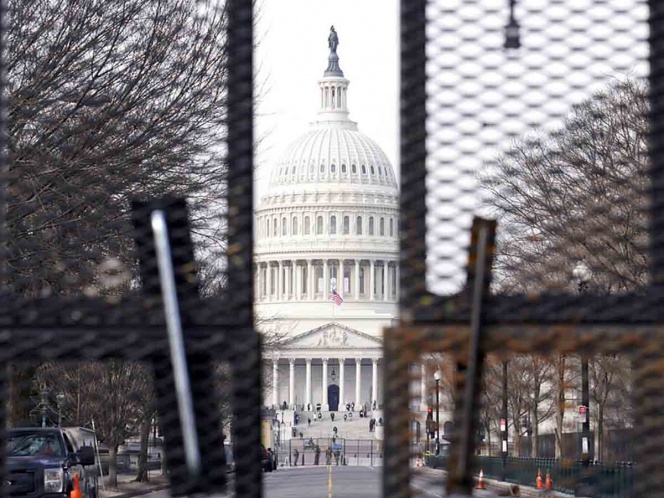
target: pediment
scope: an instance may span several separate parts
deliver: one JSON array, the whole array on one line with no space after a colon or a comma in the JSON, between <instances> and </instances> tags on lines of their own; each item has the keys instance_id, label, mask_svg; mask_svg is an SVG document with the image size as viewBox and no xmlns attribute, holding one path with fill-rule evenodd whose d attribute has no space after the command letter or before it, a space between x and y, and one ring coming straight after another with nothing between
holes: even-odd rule
<instances>
[{"instance_id":1,"label":"pediment","mask_svg":"<svg viewBox=\"0 0 664 498\"><path fill-rule=\"evenodd\" d=\"M378 348L382 347L382 341L378 338L335 322L333 322L303 333L282 342L281 347L285 349L357 349Z\"/></svg>"}]
</instances>

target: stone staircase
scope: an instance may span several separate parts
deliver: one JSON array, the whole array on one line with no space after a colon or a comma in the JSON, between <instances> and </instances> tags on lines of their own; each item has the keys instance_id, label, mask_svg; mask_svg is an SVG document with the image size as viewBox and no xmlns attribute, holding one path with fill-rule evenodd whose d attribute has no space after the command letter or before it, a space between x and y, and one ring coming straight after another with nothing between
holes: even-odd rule
<instances>
[{"instance_id":1,"label":"stone staircase","mask_svg":"<svg viewBox=\"0 0 664 498\"><path fill-rule=\"evenodd\" d=\"M343 417L346 411L328 412L321 412L322 418L318 419L318 412L298 412L299 416L299 423L295 427L299 438L300 431L304 438L328 438L334 435L333 428L337 427L337 437L349 439L382 439L382 427L377 425L373 432L369 432L369 421L373 416L377 420L383 416L382 411L376 410L372 412L368 411L368 418L360 417L358 412L354 412L352 417L347 417L345 422ZM309 427L307 420L312 419L311 425ZM334 422L331 418L332 413L334 413Z\"/></svg>"}]
</instances>

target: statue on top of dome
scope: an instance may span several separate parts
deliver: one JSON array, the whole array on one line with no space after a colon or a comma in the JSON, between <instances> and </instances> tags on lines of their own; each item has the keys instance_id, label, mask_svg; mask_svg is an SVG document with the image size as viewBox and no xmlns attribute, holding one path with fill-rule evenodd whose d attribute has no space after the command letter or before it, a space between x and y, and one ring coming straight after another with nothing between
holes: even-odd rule
<instances>
[{"instance_id":1,"label":"statue on top of dome","mask_svg":"<svg viewBox=\"0 0 664 498\"><path fill-rule=\"evenodd\" d=\"M332 25L330 29L330 33L328 39L328 45L331 51L331 52L336 53L336 50L339 43L339 39L336 31L333 25Z\"/></svg>"}]
</instances>

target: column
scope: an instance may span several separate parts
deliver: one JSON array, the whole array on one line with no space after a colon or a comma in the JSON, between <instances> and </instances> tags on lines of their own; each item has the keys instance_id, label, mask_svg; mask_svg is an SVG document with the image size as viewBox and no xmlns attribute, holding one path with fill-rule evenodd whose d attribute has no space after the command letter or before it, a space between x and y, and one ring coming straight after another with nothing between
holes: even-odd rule
<instances>
[{"instance_id":1,"label":"column","mask_svg":"<svg viewBox=\"0 0 664 498\"><path fill-rule=\"evenodd\" d=\"M277 302L282 300L283 286L283 262L279 260L278 265L278 273L276 281L277 285L277 289L276 298Z\"/></svg>"},{"instance_id":2,"label":"column","mask_svg":"<svg viewBox=\"0 0 664 498\"><path fill-rule=\"evenodd\" d=\"M295 358L289 358L289 408L292 408L295 402L294 390L295 372Z\"/></svg>"},{"instance_id":3,"label":"column","mask_svg":"<svg viewBox=\"0 0 664 498\"><path fill-rule=\"evenodd\" d=\"M354 296L355 300L359 300L360 296L360 262L359 260L355 260L355 289Z\"/></svg>"},{"instance_id":4,"label":"column","mask_svg":"<svg viewBox=\"0 0 664 498\"><path fill-rule=\"evenodd\" d=\"M329 284L329 274L328 261L324 259L323 264L323 300L326 301L328 300Z\"/></svg>"},{"instance_id":5,"label":"column","mask_svg":"<svg viewBox=\"0 0 664 498\"><path fill-rule=\"evenodd\" d=\"M339 395L340 405L343 407L342 410L345 410L346 401L345 396L345 358L339 358L339 376L340 390Z\"/></svg>"},{"instance_id":6,"label":"column","mask_svg":"<svg viewBox=\"0 0 664 498\"><path fill-rule=\"evenodd\" d=\"M273 372L272 379L273 387L272 385L273 391L273 404L275 408L279 406L278 393L278 359L273 359Z\"/></svg>"},{"instance_id":7,"label":"column","mask_svg":"<svg viewBox=\"0 0 664 498\"><path fill-rule=\"evenodd\" d=\"M370 263L370 289L369 287L370 300L373 301L374 299L375 276L375 260L371 260Z\"/></svg>"},{"instance_id":8,"label":"column","mask_svg":"<svg viewBox=\"0 0 664 498\"><path fill-rule=\"evenodd\" d=\"M312 374L311 367L312 359L307 357L306 362L306 373L305 396L305 405L311 404L311 372Z\"/></svg>"},{"instance_id":9,"label":"column","mask_svg":"<svg viewBox=\"0 0 664 498\"><path fill-rule=\"evenodd\" d=\"M309 282L307 287L308 295L308 300L313 300L315 295L314 286L314 278L315 278L313 269L312 260L307 260L307 277Z\"/></svg>"},{"instance_id":10,"label":"column","mask_svg":"<svg viewBox=\"0 0 664 498\"><path fill-rule=\"evenodd\" d=\"M271 269L270 262L267 262L266 265L266 273L267 271L266 280L267 287L266 292L266 296L268 301L271 301L272 295L272 273Z\"/></svg>"},{"instance_id":11,"label":"column","mask_svg":"<svg viewBox=\"0 0 664 498\"><path fill-rule=\"evenodd\" d=\"M378 375L377 371L378 359L373 357L372 362L372 396L371 405L372 410L374 403L378 406L378 399L377 395L378 383Z\"/></svg>"},{"instance_id":12,"label":"column","mask_svg":"<svg viewBox=\"0 0 664 498\"><path fill-rule=\"evenodd\" d=\"M344 260L340 258L339 263L338 282L338 287L337 292L342 296L344 296L345 291L344 282Z\"/></svg>"},{"instance_id":13,"label":"column","mask_svg":"<svg viewBox=\"0 0 664 498\"><path fill-rule=\"evenodd\" d=\"M323 396L321 409L324 411L329 411L328 402L328 398L327 387L328 389L327 380L328 375L327 371L328 361L327 357L322 359L323 364L322 373L322 391L323 389L322 396Z\"/></svg>"},{"instance_id":14,"label":"column","mask_svg":"<svg viewBox=\"0 0 664 498\"><path fill-rule=\"evenodd\" d=\"M395 298L397 302L399 299L400 280L399 267L398 261L395 266Z\"/></svg>"},{"instance_id":15,"label":"column","mask_svg":"<svg viewBox=\"0 0 664 498\"><path fill-rule=\"evenodd\" d=\"M386 260L384 263L383 288L384 290L383 300L388 302L390 293L389 292L389 262Z\"/></svg>"},{"instance_id":16,"label":"column","mask_svg":"<svg viewBox=\"0 0 664 498\"><path fill-rule=\"evenodd\" d=\"M425 411L427 407L426 386L426 367L424 363L421 366L421 381L420 386L421 392L420 407L420 411Z\"/></svg>"},{"instance_id":17,"label":"column","mask_svg":"<svg viewBox=\"0 0 664 498\"><path fill-rule=\"evenodd\" d=\"M284 265L285 273L285 278L284 301L289 301L291 293L291 278L292 270L288 266Z\"/></svg>"},{"instance_id":18,"label":"column","mask_svg":"<svg viewBox=\"0 0 664 498\"><path fill-rule=\"evenodd\" d=\"M302 299L302 266L298 265L296 259L293 262L293 267L295 272L294 277L294 299L298 301Z\"/></svg>"},{"instance_id":19,"label":"column","mask_svg":"<svg viewBox=\"0 0 664 498\"><path fill-rule=\"evenodd\" d=\"M355 398L354 402L359 411L359 406L361 402L360 395L361 397L361 364L362 358L355 358L356 368L356 377L355 394Z\"/></svg>"}]
</instances>

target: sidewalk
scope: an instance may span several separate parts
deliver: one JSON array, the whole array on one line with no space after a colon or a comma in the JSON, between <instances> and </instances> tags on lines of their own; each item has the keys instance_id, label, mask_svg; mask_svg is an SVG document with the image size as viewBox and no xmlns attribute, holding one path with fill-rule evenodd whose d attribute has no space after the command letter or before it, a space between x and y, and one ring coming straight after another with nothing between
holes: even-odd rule
<instances>
[{"instance_id":1,"label":"sidewalk","mask_svg":"<svg viewBox=\"0 0 664 498\"><path fill-rule=\"evenodd\" d=\"M98 498L128 498L142 495L167 488L169 485L167 476L163 476L160 470L151 470L149 473L150 482L146 483L135 482L136 477L135 473L127 474L118 474L118 489L110 489L106 483L107 477L100 478ZM101 480L103 478L103 486Z\"/></svg>"}]
</instances>

